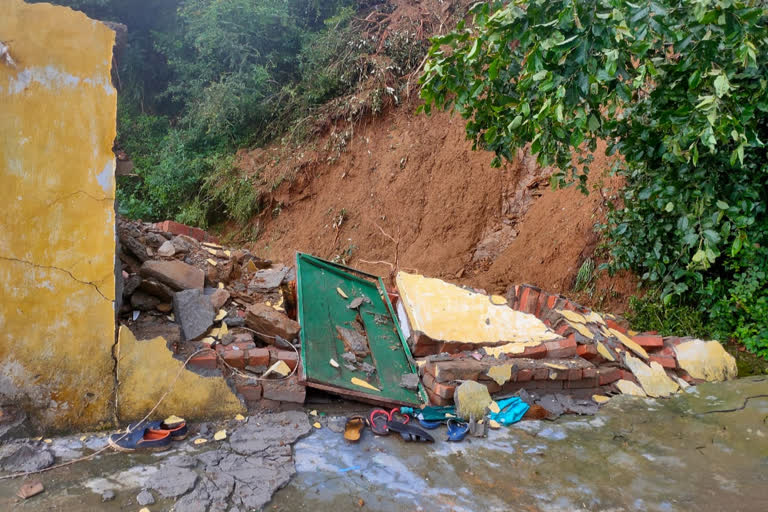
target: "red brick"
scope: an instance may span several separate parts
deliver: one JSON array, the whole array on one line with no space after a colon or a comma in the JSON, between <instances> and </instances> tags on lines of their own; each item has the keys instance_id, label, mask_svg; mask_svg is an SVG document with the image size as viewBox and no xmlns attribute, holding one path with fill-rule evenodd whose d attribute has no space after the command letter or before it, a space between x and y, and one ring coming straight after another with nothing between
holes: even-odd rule
<instances>
[{"instance_id":1,"label":"red brick","mask_svg":"<svg viewBox=\"0 0 768 512\"><path fill-rule=\"evenodd\" d=\"M449 399L441 397L430 390L425 388L430 402L432 405L439 406L447 406L453 404L453 398Z\"/></svg>"},{"instance_id":2,"label":"red brick","mask_svg":"<svg viewBox=\"0 0 768 512\"><path fill-rule=\"evenodd\" d=\"M621 369L614 367L601 367L597 369L597 374L600 386L610 384L620 379L621 379Z\"/></svg>"},{"instance_id":3,"label":"red brick","mask_svg":"<svg viewBox=\"0 0 768 512\"><path fill-rule=\"evenodd\" d=\"M229 345L228 344L228 348L233 348L234 350L235 346L238 350L244 351L255 348L257 347L253 341L246 341L244 342L236 342Z\"/></svg>"},{"instance_id":4,"label":"red brick","mask_svg":"<svg viewBox=\"0 0 768 512\"><path fill-rule=\"evenodd\" d=\"M583 371L582 378L585 379L595 378L597 375L597 368L593 367L587 367L589 368L584 368Z\"/></svg>"},{"instance_id":5,"label":"red brick","mask_svg":"<svg viewBox=\"0 0 768 512\"><path fill-rule=\"evenodd\" d=\"M578 344L577 347L577 355L585 359L592 359L598 356L596 345L592 344Z\"/></svg>"},{"instance_id":6,"label":"red brick","mask_svg":"<svg viewBox=\"0 0 768 512\"><path fill-rule=\"evenodd\" d=\"M626 380L637 383L639 382L637 380L633 373L628 370L622 369L620 369L620 371L621 379Z\"/></svg>"},{"instance_id":7,"label":"red brick","mask_svg":"<svg viewBox=\"0 0 768 512\"><path fill-rule=\"evenodd\" d=\"M663 347L664 345L662 336L653 334L641 334L632 336L632 340L641 346L645 348L656 348Z\"/></svg>"},{"instance_id":8,"label":"red brick","mask_svg":"<svg viewBox=\"0 0 768 512\"><path fill-rule=\"evenodd\" d=\"M675 357L667 357L656 355L650 355L648 359L652 362L654 361L661 365L662 367L670 369L674 369L677 367L677 363Z\"/></svg>"},{"instance_id":9,"label":"red brick","mask_svg":"<svg viewBox=\"0 0 768 512\"><path fill-rule=\"evenodd\" d=\"M562 381L567 380L571 369L562 370L551 368L549 368L548 380L553 381Z\"/></svg>"},{"instance_id":10,"label":"red brick","mask_svg":"<svg viewBox=\"0 0 768 512\"><path fill-rule=\"evenodd\" d=\"M558 295L547 295L546 305L548 309L553 309L558 299Z\"/></svg>"},{"instance_id":11,"label":"red brick","mask_svg":"<svg viewBox=\"0 0 768 512\"><path fill-rule=\"evenodd\" d=\"M549 341L544 343L547 349L547 358L567 358L576 356L577 352L576 347L577 345L575 339L571 338L565 338L565 339L553 341Z\"/></svg>"},{"instance_id":12,"label":"red brick","mask_svg":"<svg viewBox=\"0 0 768 512\"><path fill-rule=\"evenodd\" d=\"M575 381L582 380L583 376L583 369L581 368L570 368L567 372L567 380L571 381Z\"/></svg>"},{"instance_id":13,"label":"red brick","mask_svg":"<svg viewBox=\"0 0 768 512\"><path fill-rule=\"evenodd\" d=\"M657 351L654 352L654 356L655 355L663 357L667 357L676 358L676 354L674 349L670 346L666 346L661 349Z\"/></svg>"},{"instance_id":14,"label":"red brick","mask_svg":"<svg viewBox=\"0 0 768 512\"><path fill-rule=\"evenodd\" d=\"M262 366L266 367L269 366L270 360L270 355L269 351L265 348L253 348L248 350L246 355L247 361L247 365L252 366Z\"/></svg>"},{"instance_id":15,"label":"red brick","mask_svg":"<svg viewBox=\"0 0 768 512\"><path fill-rule=\"evenodd\" d=\"M194 238L201 242L217 242L217 238L209 234L205 231L201 229L192 227L171 220L167 220L162 222L154 224L154 227L159 230L171 233L175 235L186 235Z\"/></svg>"},{"instance_id":16,"label":"red brick","mask_svg":"<svg viewBox=\"0 0 768 512\"><path fill-rule=\"evenodd\" d=\"M549 368L545 367L541 367L539 368L534 368L533 371L533 379L536 380L547 380L549 376Z\"/></svg>"},{"instance_id":17,"label":"red brick","mask_svg":"<svg viewBox=\"0 0 768 512\"><path fill-rule=\"evenodd\" d=\"M190 360L188 364L197 368L216 369L217 367L217 359L216 352L212 350L207 350L196 355Z\"/></svg>"},{"instance_id":18,"label":"red brick","mask_svg":"<svg viewBox=\"0 0 768 512\"><path fill-rule=\"evenodd\" d=\"M598 377L593 377L591 378L587 378L576 380L570 381L572 380L566 381L564 385L565 389L575 389L594 388L598 387Z\"/></svg>"},{"instance_id":19,"label":"red brick","mask_svg":"<svg viewBox=\"0 0 768 512\"><path fill-rule=\"evenodd\" d=\"M286 363L291 370L295 369L298 364L299 357L297 353L293 351L285 350L280 350L277 354L277 358L282 361Z\"/></svg>"},{"instance_id":20,"label":"red brick","mask_svg":"<svg viewBox=\"0 0 768 512\"><path fill-rule=\"evenodd\" d=\"M535 312L535 316L540 317L545 311L547 302L550 296L550 295L545 292L541 292L538 299Z\"/></svg>"},{"instance_id":21,"label":"red brick","mask_svg":"<svg viewBox=\"0 0 768 512\"><path fill-rule=\"evenodd\" d=\"M533 379L533 369L529 368L524 368L526 369L521 369L517 372L515 382L527 382Z\"/></svg>"},{"instance_id":22,"label":"red brick","mask_svg":"<svg viewBox=\"0 0 768 512\"><path fill-rule=\"evenodd\" d=\"M606 325L610 328L614 329L623 333L623 334L627 334L627 329L625 328L614 320L608 317L604 318Z\"/></svg>"},{"instance_id":23,"label":"red brick","mask_svg":"<svg viewBox=\"0 0 768 512\"><path fill-rule=\"evenodd\" d=\"M242 384L237 386L237 392L242 396L244 400L251 402L257 401L261 399L262 395L262 387L260 384L252 383L247 384Z\"/></svg>"},{"instance_id":24,"label":"red brick","mask_svg":"<svg viewBox=\"0 0 768 512\"><path fill-rule=\"evenodd\" d=\"M541 291L539 288L528 285L525 285L521 295L520 305L519 310L531 314L535 314L538 302L539 295Z\"/></svg>"},{"instance_id":25,"label":"red brick","mask_svg":"<svg viewBox=\"0 0 768 512\"><path fill-rule=\"evenodd\" d=\"M244 369L246 365L245 360L245 351L232 348L230 350L227 346L227 350L225 350L220 354L226 363L235 368Z\"/></svg>"},{"instance_id":26,"label":"red brick","mask_svg":"<svg viewBox=\"0 0 768 512\"><path fill-rule=\"evenodd\" d=\"M442 398L447 399L452 399L454 395L455 390L456 386L436 382L432 389L433 393L434 393Z\"/></svg>"},{"instance_id":27,"label":"red brick","mask_svg":"<svg viewBox=\"0 0 768 512\"><path fill-rule=\"evenodd\" d=\"M522 353L518 354L507 354L507 358L524 358L539 359L543 358L547 356L547 349L543 343L536 346L525 347L525 349Z\"/></svg>"},{"instance_id":28,"label":"red brick","mask_svg":"<svg viewBox=\"0 0 768 512\"><path fill-rule=\"evenodd\" d=\"M568 331L569 333L569 331L573 332L573 328L566 322L562 322L555 330L556 333L562 336L565 336Z\"/></svg>"}]
</instances>

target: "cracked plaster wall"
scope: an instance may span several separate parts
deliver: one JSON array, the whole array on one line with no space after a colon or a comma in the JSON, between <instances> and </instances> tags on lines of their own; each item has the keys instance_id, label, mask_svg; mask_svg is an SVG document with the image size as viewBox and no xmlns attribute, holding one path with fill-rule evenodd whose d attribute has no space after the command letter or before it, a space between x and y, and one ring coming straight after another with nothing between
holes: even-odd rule
<instances>
[{"instance_id":1,"label":"cracked plaster wall","mask_svg":"<svg viewBox=\"0 0 768 512\"><path fill-rule=\"evenodd\" d=\"M0 39L11 59L0 59L0 196L3 200L0 215L0 403L11 402L23 406L38 425L51 430L66 430L108 422L113 418L115 318L114 156L111 150L116 130L116 93L111 84L110 75L114 31L72 9L44 4L29 5L20 0L4 0L0 20Z\"/></svg>"}]
</instances>

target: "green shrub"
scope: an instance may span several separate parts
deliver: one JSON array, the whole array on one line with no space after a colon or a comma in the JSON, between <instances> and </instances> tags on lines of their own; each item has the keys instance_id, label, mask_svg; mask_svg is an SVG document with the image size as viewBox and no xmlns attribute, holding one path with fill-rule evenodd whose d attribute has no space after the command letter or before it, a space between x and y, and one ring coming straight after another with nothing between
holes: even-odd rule
<instances>
[{"instance_id":1,"label":"green shrub","mask_svg":"<svg viewBox=\"0 0 768 512\"><path fill-rule=\"evenodd\" d=\"M461 23L455 32L434 39L422 81L423 110L454 108L466 119L466 131L475 146L496 152L495 165L528 144L542 166L555 166L554 183L562 185L575 181L586 192L586 179L594 152L600 140L608 140L608 155L619 154L613 168L627 179L621 203L614 205L603 228L612 241L610 269L631 269L653 287L660 287L662 304L686 304L710 316L724 335L745 341L754 350L763 350L768 319L764 313L764 295L757 289L764 281L760 259L742 254L746 247L764 246L768 214L768 164L764 141L768 141L768 54L762 50L768 42L768 8L763 0L660 0L636 4L625 0L517 0L502 6L502 2L478 3L473 9L475 25L469 30ZM574 149L583 156L573 159Z\"/></svg>"}]
</instances>

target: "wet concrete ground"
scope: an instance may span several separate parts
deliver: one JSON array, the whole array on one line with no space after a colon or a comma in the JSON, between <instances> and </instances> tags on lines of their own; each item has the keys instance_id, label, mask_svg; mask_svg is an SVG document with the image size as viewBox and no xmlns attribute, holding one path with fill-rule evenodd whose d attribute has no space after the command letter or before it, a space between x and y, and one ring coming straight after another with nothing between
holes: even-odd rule
<instances>
[{"instance_id":1,"label":"wet concrete ground","mask_svg":"<svg viewBox=\"0 0 768 512\"><path fill-rule=\"evenodd\" d=\"M407 443L395 436L376 438L368 430L359 444L348 444L328 427L336 406L317 406L324 427L295 444L296 477L273 497L266 510L332 512L352 510L398 511L403 510L450 511L545 510L764 511L768 502L768 396L750 399L742 409L728 412L711 412L742 407L747 397L768 394L768 377L754 377L721 384L705 384L667 401L624 397L613 398L595 417L563 417L554 422L530 421L490 433L489 439L469 439L459 444L445 442L444 430L436 430L439 440L434 445ZM39 475L47 492L22 503L13 496L21 481L0 481L0 510L139 510L134 497L156 471L160 461L182 453L195 455L214 446L197 447L186 441L172 451L157 455L107 454L94 460ZM150 511L171 511L174 502L157 500ZM110 488L117 494L113 501L102 503L100 494ZM53 446L61 447L65 440L54 440Z\"/></svg>"}]
</instances>

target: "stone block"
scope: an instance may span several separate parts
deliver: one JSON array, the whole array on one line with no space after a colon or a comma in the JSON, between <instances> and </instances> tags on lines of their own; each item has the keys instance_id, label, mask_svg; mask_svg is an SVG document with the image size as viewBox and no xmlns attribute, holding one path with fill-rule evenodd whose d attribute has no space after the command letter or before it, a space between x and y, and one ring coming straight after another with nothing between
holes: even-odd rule
<instances>
[{"instance_id":1,"label":"stone block","mask_svg":"<svg viewBox=\"0 0 768 512\"><path fill-rule=\"evenodd\" d=\"M258 332L257 336L263 337L265 342L272 344L275 340L275 336L279 336L291 342L298 337L300 330L298 322L292 320L282 313L265 304L254 304L247 309L246 313L245 322L248 327Z\"/></svg>"},{"instance_id":2,"label":"stone block","mask_svg":"<svg viewBox=\"0 0 768 512\"><path fill-rule=\"evenodd\" d=\"M183 335L185 340L194 340L205 334L212 325L215 317L215 312L208 298L203 295L202 289L192 289L174 293L173 306L176 321L181 327Z\"/></svg>"},{"instance_id":3,"label":"stone block","mask_svg":"<svg viewBox=\"0 0 768 512\"><path fill-rule=\"evenodd\" d=\"M262 380L263 398L276 401L298 403L304 404L306 393L306 388L299 383L297 375L286 379Z\"/></svg>"},{"instance_id":4,"label":"stone block","mask_svg":"<svg viewBox=\"0 0 768 512\"><path fill-rule=\"evenodd\" d=\"M176 290L203 289L205 279L205 275L202 270L178 260L164 261L154 260L144 261L140 270L141 277L154 279Z\"/></svg>"}]
</instances>

